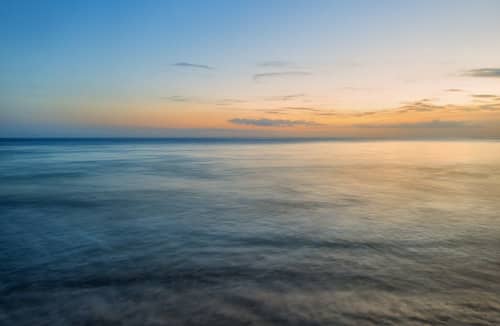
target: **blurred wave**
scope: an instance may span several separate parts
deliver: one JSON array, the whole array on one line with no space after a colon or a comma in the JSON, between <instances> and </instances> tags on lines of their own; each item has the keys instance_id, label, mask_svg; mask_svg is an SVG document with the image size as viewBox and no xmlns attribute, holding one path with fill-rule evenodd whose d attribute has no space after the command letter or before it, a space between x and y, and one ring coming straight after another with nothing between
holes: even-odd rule
<instances>
[{"instance_id":1,"label":"blurred wave","mask_svg":"<svg viewBox=\"0 0 500 326\"><path fill-rule=\"evenodd\" d=\"M276 141L76 140L0 141L0 325L342 325L499 325L500 317L500 142L494 141Z\"/></svg>"}]
</instances>

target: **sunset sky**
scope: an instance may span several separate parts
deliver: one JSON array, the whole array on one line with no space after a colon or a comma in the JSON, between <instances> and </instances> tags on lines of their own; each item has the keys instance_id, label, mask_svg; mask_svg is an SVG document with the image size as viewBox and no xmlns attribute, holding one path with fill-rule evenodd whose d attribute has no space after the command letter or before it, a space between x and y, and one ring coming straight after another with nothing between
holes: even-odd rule
<instances>
[{"instance_id":1,"label":"sunset sky","mask_svg":"<svg viewBox=\"0 0 500 326\"><path fill-rule=\"evenodd\" d=\"M298 1L123 1L3 1L0 7L0 137L63 136L122 136L339 137L500 137L500 1Z\"/></svg>"}]
</instances>

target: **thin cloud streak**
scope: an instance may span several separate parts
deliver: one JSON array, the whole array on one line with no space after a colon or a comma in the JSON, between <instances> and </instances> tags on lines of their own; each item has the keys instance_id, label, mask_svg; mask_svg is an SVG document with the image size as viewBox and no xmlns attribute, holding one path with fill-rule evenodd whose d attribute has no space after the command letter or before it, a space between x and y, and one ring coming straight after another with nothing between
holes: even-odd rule
<instances>
[{"instance_id":1,"label":"thin cloud streak","mask_svg":"<svg viewBox=\"0 0 500 326\"><path fill-rule=\"evenodd\" d=\"M264 61L257 64L257 66L261 67L270 68L284 68L293 66L293 63L289 62L290 61L275 60L272 60L268 61Z\"/></svg>"},{"instance_id":2,"label":"thin cloud streak","mask_svg":"<svg viewBox=\"0 0 500 326\"><path fill-rule=\"evenodd\" d=\"M317 126L322 125L316 122L301 120L274 119L267 119L265 118L257 119L239 118L229 119L228 121L233 124L250 126L267 127L283 127L306 126Z\"/></svg>"},{"instance_id":3,"label":"thin cloud streak","mask_svg":"<svg viewBox=\"0 0 500 326\"><path fill-rule=\"evenodd\" d=\"M234 99L226 98L228 99L223 99L216 101L215 105L216 104L218 106L227 106L237 104L247 103L249 101L238 99Z\"/></svg>"},{"instance_id":4,"label":"thin cloud streak","mask_svg":"<svg viewBox=\"0 0 500 326\"><path fill-rule=\"evenodd\" d=\"M263 79L272 78L280 78L297 77L301 77L310 76L311 74L310 72L304 71L285 71L281 72L271 72L254 74L253 78L255 82Z\"/></svg>"},{"instance_id":5,"label":"thin cloud streak","mask_svg":"<svg viewBox=\"0 0 500 326\"><path fill-rule=\"evenodd\" d=\"M408 114L447 114L466 113L473 112L477 113L482 112L487 112L500 111L500 97L488 94L478 94L481 95L488 95L480 97L481 103L473 103L461 105L452 105L454 104L443 105L431 104L428 100L424 99L419 101L411 102L401 106L389 109L374 111L355 112L331 110L327 110L311 107L300 107L302 106L293 107L269 108L264 110L254 109L269 114L274 114L294 116L304 114L312 115L318 117L329 117L341 119L376 117L394 118L399 119Z\"/></svg>"},{"instance_id":6,"label":"thin cloud streak","mask_svg":"<svg viewBox=\"0 0 500 326\"><path fill-rule=\"evenodd\" d=\"M500 78L500 68L482 68L478 69L472 69L467 71L463 74L464 76L475 77L485 77L496 78Z\"/></svg>"},{"instance_id":7,"label":"thin cloud streak","mask_svg":"<svg viewBox=\"0 0 500 326\"><path fill-rule=\"evenodd\" d=\"M481 95L487 95L485 96L480 96L479 99L484 99L483 104L474 104L474 103L462 105L440 105L430 104L424 100L412 102L396 108L377 111L355 112L342 112L334 110L328 111L319 110L315 112L311 112L315 115L324 116L336 116L342 118L355 118L359 117L383 115L383 116L392 115L402 115L410 113L428 113L439 112L444 113L463 112L500 111L500 97L488 94L478 94Z\"/></svg>"},{"instance_id":8,"label":"thin cloud streak","mask_svg":"<svg viewBox=\"0 0 500 326\"><path fill-rule=\"evenodd\" d=\"M384 124L356 124L351 126L358 128L449 128L478 127L470 122L447 120L449 121L435 120L431 120L433 121L429 121L410 123L402 123L390 124L392 123Z\"/></svg>"},{"instance_id":9,"label":"thin cloud streak","mask_svg":"<svg viewBox=\"0 0 500 326\"><path fill-rule=\"evenodd\" d=\"M322 112L322 110L310 107L284 107L281 109L285 110L298 111L318 112Z\"/></svg>"},{"instance_id":10,"label":"thin cloud streak","mask_svg":"<svg viewBox=\"0 0 500 326\"><path fill-rule=\"evenodd\" d=\"M489 94L474 94L470 96L474 97L472 98L489 99L495 99L499 97L497 95Z\"/></svg>"},{"instance_id":11,"label":"thin cloud streak","mask_svg":"<svg viewBox=\"0 0 500 326\"><path fill-rule=\"evenodd\" d=\"M161 99L170 100L168 101L177 102L189 102L194 101L194 98L186 96L182 96L174 95L176 96L161 97Z\"/></svg>"},{"instance_id":12,"label":"thin cloud streak","mask_svg":"<svg viewBox=\"0 0 500 326\"><path fill-rule=\"evenodd\" d=\"M272 101L289 101L298 99L303 98L306 96L304 93L299 93L295 94L291 94L278 96L270 96L265 98L265 100Z\"/></svg>"},{"instance_id":13,"label":"thin cloud streak","mask_svg":"<svg viewBox=\"0 0 500 326\"><path fill-rule=\"evenodd\" d=\"M202 64L198 64L185 62L178 62L171 65L184 68L191 68L209 70L213 70L214 68L210 66Z\"/></svg>"}]
</instances>

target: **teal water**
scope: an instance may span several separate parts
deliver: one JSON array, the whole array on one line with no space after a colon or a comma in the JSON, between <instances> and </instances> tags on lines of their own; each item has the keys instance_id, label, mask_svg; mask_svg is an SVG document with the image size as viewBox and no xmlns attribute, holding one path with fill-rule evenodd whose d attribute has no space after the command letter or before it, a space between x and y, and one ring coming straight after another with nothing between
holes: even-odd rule
<instances>
[{"instance_id":1,"label":"teal water","mask_svg":"<svg viewBox=\"0 0 500 326\"><path fill-rule=\"evenodd\" d=\"M300 141L158 140L0 140L0 325L429 325L500 325L500 141Z\"/></svg>"}]
</instances>

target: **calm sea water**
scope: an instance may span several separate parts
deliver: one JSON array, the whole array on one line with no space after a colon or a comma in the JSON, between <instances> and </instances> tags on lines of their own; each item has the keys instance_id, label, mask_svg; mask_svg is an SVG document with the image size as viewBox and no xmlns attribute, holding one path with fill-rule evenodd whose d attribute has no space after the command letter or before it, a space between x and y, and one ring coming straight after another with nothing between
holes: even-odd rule
<instances>
[{"instance_id":1,"label":"calm sea water","mask_svg":"<svg viewBox=\"0 0 500 326\"><path fill-rule=\"evenodd\" d=\"M500 141L365 142L347 141L224 141L126 140L0 141L0 325L429 325L500 325Z\"/></svg>"}]
</instances>

